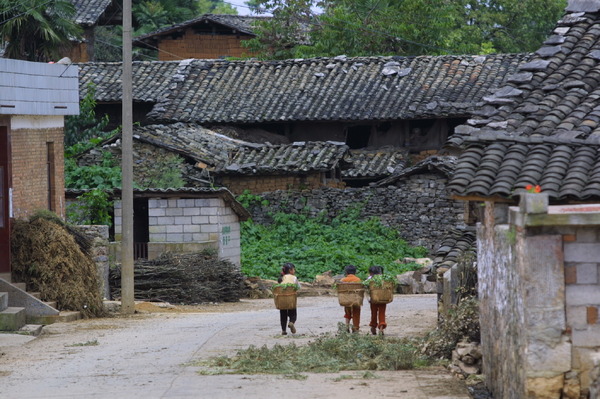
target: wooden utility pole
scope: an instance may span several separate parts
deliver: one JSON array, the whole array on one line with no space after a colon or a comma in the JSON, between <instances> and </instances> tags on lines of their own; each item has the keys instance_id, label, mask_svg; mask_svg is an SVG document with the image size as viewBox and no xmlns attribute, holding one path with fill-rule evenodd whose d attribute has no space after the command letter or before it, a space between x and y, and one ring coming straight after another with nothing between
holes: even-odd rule
<instances>
[{"instance_id":1,"label":"wooden utility pole","mask_svg":"<svg viewBox=\"0 0 600 399\"><path fill-rule=\"evenodd\" d=\"M134 295L134 271L133 248L133 176L132 131L133 127L132 96L132 23L131 0L123 0L123 50L122 73L122 197L122 224L121 257L122 266L121 271L121 311L125 314L133 314L135 310Z\"/></svg>"}]
</instances>

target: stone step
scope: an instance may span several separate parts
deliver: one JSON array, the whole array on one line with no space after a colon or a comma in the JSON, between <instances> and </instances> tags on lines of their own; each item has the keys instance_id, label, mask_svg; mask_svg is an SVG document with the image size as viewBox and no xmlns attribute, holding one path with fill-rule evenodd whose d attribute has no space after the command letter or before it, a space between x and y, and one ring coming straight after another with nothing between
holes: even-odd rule
<instances>
[{"instance_id":1,"label":"stone step","mask_svg":"<svg viewBox=\"0 0 600 399\"><path fill-rule=\"evenodd\" d=\"M0 292L0 311L2 311L8 308L8 293L6 292Z\"/></svg>"},{"instance_id":2,"label":"stone step","mask_svg":"<svg viewBox=\"0 0 600 399\"><path fill-rule=\"evenodd\" d=\"M52 324L58 322L69 322L81 319L82 317L81 312L77 311L60 311L58 315L44 316L27 316L27 324L40 324L45 325Z\"/></svg>"},{"instance_id":3,"label":"stone step","mask_svg":"<svg viewBox=\"0 0 600 399\"><path fill-rule=\"evenodd\" d=\"M26 324L18 330L19 334L35 336L37 337L41 334L43 327L43 325L33 324Z\"/></svg>"},{"instance_id":4,"label":"stone step","mask_svg":"<svg viewBox=\"0 0 600 399\"><path fill-rule=\"evenodd\" d=\"M41 293L37 292L28 292L28 294L38 299L41 299Z\"/></svg>"},{"instance_id":5,"label":"stone step","mask_svg":"<svg viewBox=\"0 0 600 399\"><path fill-rule=\"evenodd\" d=\"M24 291L26 291L26 283L10 283L14 286Z\"/></svg>"},{"instance_id":6,"label":"stone step","mask_svg":"<svg viewBox=\"0 0 600 399\"><path fill-rule=\"evenodd\" d=\"M0 273L0 279L2 279L10 283L11 281L11 273Z\"/></svg>"},{"instance_id":7,"label":"stone step","mask_svg":"<svg viewBox=\"0 0 600 399\"><path fill-rule=\"evenodd\" d=\"M0 312L0 331L17 331L26 324L26 317L27 319L25 308L19 307L9 307L4 310Z\"/></svg>"},{"instance_id":8,"label":"stone step","mask_svg":"<svg viewBox=\"0 0 600 399\"><path fill-rule=\"evenodd\" d=\"M57 301L44 301L45 304L52 307L56 309L57 307Z\"/></svg>"}]
</instances>

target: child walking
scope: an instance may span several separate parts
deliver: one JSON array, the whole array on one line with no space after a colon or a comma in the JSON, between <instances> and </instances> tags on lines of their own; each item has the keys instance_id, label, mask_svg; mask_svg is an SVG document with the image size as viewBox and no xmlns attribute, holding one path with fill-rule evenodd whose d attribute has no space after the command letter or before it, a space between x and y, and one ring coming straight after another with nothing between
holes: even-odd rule
<instances>
[{"instance_id":1,"label":"child walking","mask_svg":"<svg viewBox=\"0 0 600 399\"><path fill-rule=\"evenodd\" d=\"M348 331L350 331L350 321L352 321L352 333L359 333L360 321L361 306L356 305L354 306L350 306L344 307L345 312L344 316L346 324ZM354 265L347 265L345 268L345 277L340 280L342 282L361 282L361 279L355 275L357 270Z\"/></svg>"},{"instance_id":2,"label":"child walking","mask_svg":"<svg viewBox=\"0 0 600 399\"><path fill-rule=\"evenodd\" d=\"M296 333L295 323L297 319L297 309L290 309L284 310L280 309L280 320L282 331L282 335L287 335L286 326L289 327L292 334ZM294 264L288 262L283 265L280 277L278 278L278 282L282 284L288 283L291 284L296 284L300 288L297 277L295 275L295 268Z\"/></svg>"},{"instance_id":3,"label":"child walking","mask_svg":"<svg viewBox=\"0 0 600 399\"><path fill-rule=\"evenodd\" d=\"M376 335L378 329L380 335L384 335L384 330L387 326L385 318L386 308L387 304L377 304L371 303L371 300L369 300L370 304L371 314L370 326L372 335ZM383 274L383 267L379 266L371 266L369 269L369 276L367 279L367 281L371 279L374 275L378 275Z\"/></svg>"}]
</instances>

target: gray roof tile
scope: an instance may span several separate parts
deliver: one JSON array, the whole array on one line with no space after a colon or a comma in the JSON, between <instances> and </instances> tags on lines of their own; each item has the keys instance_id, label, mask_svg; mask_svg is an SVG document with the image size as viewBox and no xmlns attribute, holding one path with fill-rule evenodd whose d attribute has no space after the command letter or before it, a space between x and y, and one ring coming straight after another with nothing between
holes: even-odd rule
<instances>
[{"instance_id":1,"label":"gray roof tile","mask_svg":"<svg viewBox=\"0 0 600 399\"><path fill-rule=\"evenodd\" d=\"M481 104L483 96L492 88L503 84L509 75L517 72L518 65L531 57L526 54L511 54L507 55L463 56L321 58L278 61L259 61L191 60L180 65L177 78L168 83L169 91L148 116L157 121L176 121L202 123L249 123L262 122L356 120L392 120L429 117L464 116ZM391 68L390 61L398 64L397 72L387 75L383 71Z\"/></svg>"},{"instance_id":2,"label":"gray roof tile","mask_svg":"<svg viewBox=\"0 0 600 399\"><path fill-rule=\"evenodd\" d=\"M105 12L114 0L70 0L75 7L76 12L75 17L75 22L80 25L89 26L96 25Z\"/></svg>"},{"instance_id":3,"label":"gray roof tile","mask_svg":"<svg viewBox=\"0 0 600 399\"><path fill-rule=\"evenodd\" d=\"M449 188L454 194L488 196L498 195L508 197L528 184L540 184L553 200L597 200L600 183L600 174L591 171L600 170L600 64L600 56L590 51L600 39L600 11L594 6L594 11L583 14L568 15L559 22L554 34L546 43L560 44L560 51L550 51L548 46L537 52L538 57L519 67L520 71L530 71L532 75L530 82L525 79L510 79L500 93L518 93L514 90L523 90L520 94L511 97L512 103L488 106L475 114L486 116L485 123L473 123L466 127L458 127L455 134L448 140L448 146L455 146L464 149ZM569 7L573 10L589 9L587 4L600 2L571 1ZM506 149L499 165L497 152L493 158L488 155L502 147ZM493 171L496 177L492 180L485 171Z\"/></svg>"}]
</instances>

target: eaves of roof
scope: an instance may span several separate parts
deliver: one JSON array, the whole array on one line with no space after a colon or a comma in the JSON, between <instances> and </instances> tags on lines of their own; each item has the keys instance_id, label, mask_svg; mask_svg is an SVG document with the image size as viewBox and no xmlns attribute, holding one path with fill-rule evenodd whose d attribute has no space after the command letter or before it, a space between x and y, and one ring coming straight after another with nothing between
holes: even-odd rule
<instances>
[{"instance_id":1,"label":"eaves of roof","mask_svg":"<svg viewBox=\"0 0 600 399\"><path fill-rule=\"evenodd\" d=\"M540 185L553 201L590 201L600 199L600 50L595 49L600 36L600 1L570 1L565 15L557 24L552 34L531 60L521 65L516 73L508 78L507 84L485 99L486 105L477 110L467 124L456 128L455 133L448 142L448 146L464 149L457 163L457 167L448 187L452 194L463 197L509 198L520 193L527 184Z\"/></svg>"},{"instance_id":2,"label":"eaves of roof","mask_svg":"<svg viewBox=\"0 0 600 399\"><path fill-rule=\"evenodd\" d=\"M416 174L429 173L433 172L440 173L447 177L451 176L456 166L457 158L458 157L446 155L442 156L436 155L427 158L410 167L401 170L379 181L376 185L381 187L392 184L399 180L403 179Z\"/></svg>"},{"instance_id":3,"label":"eaves of roof","mask_svg":"<svg viewBox=\"0 0 600 399\"><path fill-rule=\"evenodd\" d=\"M71 1L75 8L75 22L80 25L85 26L95 26L111 4L113 0L71 0Z\"/></svg>"}]
</instances>

